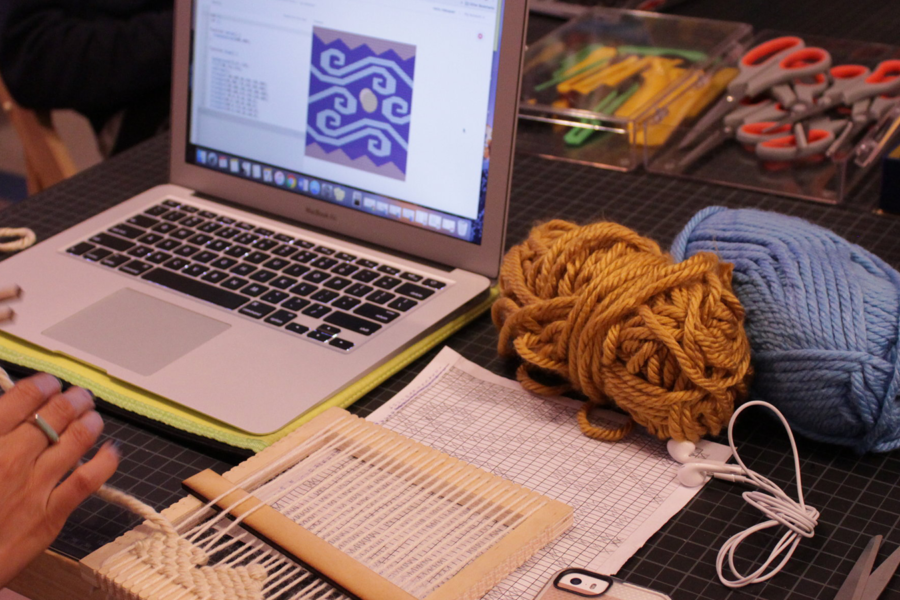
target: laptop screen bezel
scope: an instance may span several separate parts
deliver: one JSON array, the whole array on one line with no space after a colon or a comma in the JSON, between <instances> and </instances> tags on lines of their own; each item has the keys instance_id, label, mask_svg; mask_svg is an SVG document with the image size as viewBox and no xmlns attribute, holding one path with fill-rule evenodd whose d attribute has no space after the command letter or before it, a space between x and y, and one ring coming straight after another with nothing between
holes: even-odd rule
<instances>
[{"instance_id":1,"label":"laptop screen bezel","mask_svg":"<svg viewBox=\"0 0 900 600\"><path fill-rule=\"evenodd\" d=\"M527 15L527 0L504 0L497 88L481 244L476 244L323 201L195 165L187 161L189 105L189 84L192 36L193 0L176 0L173 63L172 131L170 151L170 178L172 182L210 196L325 230L448 266L460 268L494 278L498 275L504 246L514 150L518 100Z\"/></svg>"}]
</instances>

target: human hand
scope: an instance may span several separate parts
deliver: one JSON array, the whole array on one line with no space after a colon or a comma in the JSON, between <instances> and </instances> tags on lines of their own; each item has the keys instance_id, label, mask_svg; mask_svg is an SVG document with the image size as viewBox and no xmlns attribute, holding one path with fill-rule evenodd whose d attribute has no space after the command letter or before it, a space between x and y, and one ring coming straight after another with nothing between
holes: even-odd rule
<instances>
[{"instance_id":1,"label":"human hand","mask_svg":"<svg viewBox=\"0 0 900 600\"><path fill-rule=\"evenodd\" d=\"M0 589L4 586L55 539L71 512L113 474L118 466L119 452L113 443L106 442L90 461L79 465L80 459L96 442L103 428L102 418L95 410L92 395L82 388L72 387L62 394L58 379L46 374L39 374L20 381L0 398ZM35 423L34 414L39 414L48 425L59 434L59 442L54 444ZM73 472L60 483L64 475L72 468Z\"/></svg>"}]
</instances>

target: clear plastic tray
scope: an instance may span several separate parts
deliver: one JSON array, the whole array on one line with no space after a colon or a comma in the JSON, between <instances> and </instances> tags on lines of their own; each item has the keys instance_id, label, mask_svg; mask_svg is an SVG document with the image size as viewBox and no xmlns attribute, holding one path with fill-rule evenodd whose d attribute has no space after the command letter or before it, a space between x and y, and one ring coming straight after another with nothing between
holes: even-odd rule
<instances>
[{"instance_id":1,"label":"clear plastic tray","mask_svg":"<svg viewBox=\"0 0 900 600\"><path fill-rule=\"evenodd\" d=\"M732 138L725 141L713 150L691 163L684 162L692 147L678 148L681 141L692 128L694 119L673 125L665 123L665 111L658 111L644 126L662 127L669 130L668 140L662 151L645 153L647 171L671 175L675 175L743 188L832 203L842 202L850 190L866 176L872 166L880 163L878 156L894 145L888 142L898 139L895 130L880 148L865 140L865 129L831 158L817 155L786 162L764 161L756 157L753 146L745 146ZM900 58L900 48L886 45L839 39L800 35L807 47L822 47L831 54L833 65L858 64L874 69L881 61ZM724 66L734 66L746 50L760 43L777 37L796 34L774 31L763 31L745 47L730 55ZM825 116L835 120L847 118L842 109L829 111ZM721 66L714 65L706 71L708 76ZM895 120L900 115L899 111L889 116ZM704 135L712 135L715 128L707 131Z\"/></svg>"},{"instance_id":2,"label":"clear plastic tray","mask_svg":"<svg viewBox=\"0 0 900 600\"><path fill-rule=\"evenodd\" d=\"M689 95L699 96L705 83L701 74L738 48L745 46L751 36L751 28L747 24L596 7L581 18L572 20L534 44L527 50L523 76L517 149L529 153L620 170L632 170L664 144L674 127L653 127L664 120L657 113L662 107L671 120L676 111L685 112L684 103Z\"/></svg>"}]
</instances>

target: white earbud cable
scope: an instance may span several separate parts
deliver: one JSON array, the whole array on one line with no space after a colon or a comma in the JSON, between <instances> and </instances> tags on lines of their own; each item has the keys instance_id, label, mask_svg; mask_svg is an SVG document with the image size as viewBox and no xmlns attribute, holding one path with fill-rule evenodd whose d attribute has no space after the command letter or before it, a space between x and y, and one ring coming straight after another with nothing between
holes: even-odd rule
<instances>
[{"instance_id":1,"label":"white earbud cable","mask_svg":"<svg viewBox=\"0 0 900 600\"><path fill-rule=\"evenodd\" d=\"M780 571L790 559L802 538L812 538L819 514L818 510L805 504L802 487L800 465L795 439L785 418L773 405L763 401L752 401L742 405L734 413L728 425L728 439L734 458L746 477L734 477L756 487L760 490L743 492L743 498L770 519L732 536L720 549L716 565L719 578L724 585L731 588L738 588L768 580ZM740 457L733 437L733 426L740 413L752 406L765 406L777 415L786 430L791 444L796 475L797 501L790 498L783 490L768 479L749 469ZM741 574L735 566L735 554L739 544L755 533L781 524L788 529L773 549L766 561L756 570L746 575ZM723 571L726 557L731 573L736 577L730 580ZM766 571L783 554L779 564Z\"/></svg>"}]
</instances>

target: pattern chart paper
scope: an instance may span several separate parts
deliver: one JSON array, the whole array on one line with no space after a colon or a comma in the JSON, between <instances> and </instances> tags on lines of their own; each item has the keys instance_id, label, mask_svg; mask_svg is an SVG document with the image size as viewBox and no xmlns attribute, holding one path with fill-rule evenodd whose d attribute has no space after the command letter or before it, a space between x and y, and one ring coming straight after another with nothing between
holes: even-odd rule
<instances>
[{"instance_id":1,"label":"pattern chart paper","mask_svg":"<svg viewBox=\"0 0 900 600\"><path fill-rule=\"evenodd\" d=\"M667 453L665 443L637 429L619 443L600 442L582 435L574 417L582 403L564 398L545 398L525 392L518 383L493 375L446 347L407 388L373 413L368 419L458 458L572 506L575 511L574 527L541 551L484 597L490 600L531 599L554 573L567 567L581 567L604 574L613 574L670 518L680 510L701 488L686 489L675 478L679 465ZM730 453L727 447L709 442L700 442L701 456L706 460L724 461ZM620 415L608 413L609 420L621 419Z\"/></svg>"}]
</instances>

